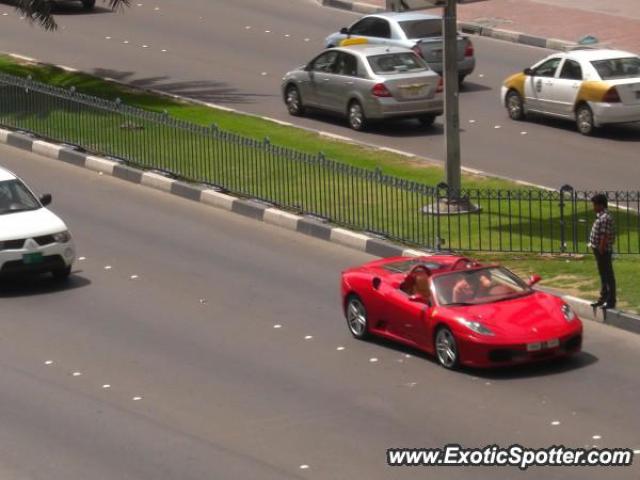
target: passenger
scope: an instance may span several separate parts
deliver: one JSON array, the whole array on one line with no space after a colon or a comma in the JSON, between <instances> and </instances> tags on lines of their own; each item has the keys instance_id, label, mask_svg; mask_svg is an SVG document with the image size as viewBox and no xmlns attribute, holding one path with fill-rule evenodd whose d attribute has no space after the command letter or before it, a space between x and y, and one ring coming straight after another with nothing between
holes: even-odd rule
<instances>
[{"instance_id":1,"label":"passenger","mask_svg":"<svg viewBox=\"0 0 640 480\"><path fill-rule=\"evenodd\" d=\"M489 296L492 285L491 273L487 270L483 270L479 271L462 274L461 278L456 283L453 288L452 303L469 303L475 299Z\"/></svg>"},{"instance_id":2,"label":"passenger","mask_svg":"<svg viewBox=\"0 0 640 480\"><path fill-rule=\"evenodd\" d=\"M420 295L427 300L431 298L431 294L429 282L429 278L431 275L431 271L426 267L422 265L418 265L411 271L403 283L401 289L411 296L416 295Z\"/></svg>"}]
</instances>

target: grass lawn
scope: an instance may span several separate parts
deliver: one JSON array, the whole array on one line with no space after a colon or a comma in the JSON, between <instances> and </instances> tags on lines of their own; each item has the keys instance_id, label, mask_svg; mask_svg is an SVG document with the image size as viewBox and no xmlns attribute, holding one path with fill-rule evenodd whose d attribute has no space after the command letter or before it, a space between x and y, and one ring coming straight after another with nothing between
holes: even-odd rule
<instances>
[{"instance_id":1,"label":"grass lawn","mask_svg":"<svg viewBox=\"0 0 640 480\"><path fill-rule=\"evenodd\" d=\"M310 132L259 119L154 95L79 73L70 73L51 66L35 65L0 56L0 72L23 77L30 75L34 80L108 100L121 99L122 110L98 109L39 93L6 86L0 90L0 123L18 128L28 129L54 139L80 145L88 150L124 158L144 167L169 171L187 179L220 185L236 193L271 200L288 208L309 212L331 219L335 223L375 232L419 246L433 246L439 237L444 247L457 250L499 250L513 253L496 257L522 274L534 270L548 279L544 284L592 298L597 294L597 276L593 259L545 257L526 255L522 252L561 251L561 218L557 193L525 188L514 183L489 177L464 175L463 186L482 210L474 215L437 217L424 215L420 209L434 200L430 187L443 180L443 168L421 160L326 138ZM621 306L640 309L640 293L634 291L632 270L640 265L635 257L621 256L616 263L620 289ZM589 201L565 207L564 221L576 223L576 238L564 238L570 245L573 240L581 251L586 251L585 240L593 218ZM639 218L616 210L619 235L618 251L640 252L638 238ZM128 105L166 116L162 123L150 114L122 114ZM395 177L381 183L381 175ZM188 127L178 121L190 122Z\"/></svg>"}]
</instances>

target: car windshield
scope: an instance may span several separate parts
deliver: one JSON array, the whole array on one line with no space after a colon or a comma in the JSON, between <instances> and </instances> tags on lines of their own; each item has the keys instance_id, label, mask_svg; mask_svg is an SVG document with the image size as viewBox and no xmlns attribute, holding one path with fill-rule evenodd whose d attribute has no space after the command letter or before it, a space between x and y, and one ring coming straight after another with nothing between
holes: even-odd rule
<instances>
[{"instance_id":1,"label":"car windshield","mask_svg":"<svg viewBox=\"0 0 640 480\"><path fill-rule=\"evenodd\" d=\"M400 53L390 53L379 55L369 56L367 59L373 71L379 75L385 75L396 74L406 72L414 72L427 71L429 68L425 62L412 52L402 52Z\"/></svg>"},{"instance_id":2,"label":"car windshield","mask_svg":"<svg viewBox=\"0 0 640 480\"><path fill-rule=\"evenodd\" d=\"M37 209L41 207L39 202L31 193L22 182L16 179L0 182L0 215L15 213L17 212Z\"/></svg>"},{"instance_id":3,"label":"car windshield","mask_svg":"<svg viewBox=\"0 0 640 480\"><path fill-rule=\"evenodd\" d=\"M438 303L442 305L470 305L495 302L528 294L532 292L531 288L519 278L507 269L500 267L488 267L479 269L457 271L433 277L433 285Z\"/></svg>"},{"instance_id":4,"label":"car windshield","mask_svg":"<svg viewBox=\"0 0 640 480\"><path fill-rule=\"evenodd\" d=\"M438 37L442 36L442 21L439 19L423 19L398 22L408 39L416 39L428 37Z\"/></svg>"},{"instance_id":5,"label":"car windshield","mask_svg":"<svg viewBox=\"0 0 640 480\"><path fill-rule=\"evenodd\" d=\"M640 77L640 57L628 57L626 58L619 58L595 61L591 62L593 66L602 80L630 78Z\"/></svg>"}]
</instances>

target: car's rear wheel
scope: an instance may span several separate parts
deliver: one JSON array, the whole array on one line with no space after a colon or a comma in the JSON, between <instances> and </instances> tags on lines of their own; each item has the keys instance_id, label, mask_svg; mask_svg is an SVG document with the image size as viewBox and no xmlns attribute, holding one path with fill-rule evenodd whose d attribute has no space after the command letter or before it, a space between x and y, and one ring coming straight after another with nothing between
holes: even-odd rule
<instances>
[{"instance_id":1,"label":"car's rear wheel","mask_svg":"<svg viewBox=\"0 0 640 480\"><path fill-rule=\"evenodd\" d=\"M287 107L289 113L294 116L301 116L304 112L304 108L300 94L298 88L292 85L286 89L285 96L285 103Z\"/></svg>"},{"instance_id":2,"label":"car's rear wheel","mask_svg":"<svg viewBox=\"0 0 640 480\"><path fill-rule=\"evenodd\" d=\"M357 131L361 131L365 129L367 125L366 119L362 105L356 99L350 102L348 109L348 118L349 124L351 128Z\"/></svg>"},{"instance_id":3,"label":"car's rear wheel","mask_svg":"<svg viewBox=\"0 0 640 480\"><path fill-rule=\"evenodd\" d=\"M456 340L453 334L449 328L443 326L438 329L435 338L435 350L438 361L444 368L451 369L456 369L459 365L459 353Z\"/></svg>"},{"instance_id":4,"label":"car's rear wheel","mask_svg":"<svg viewBox=\"0 0 640 480\"><path fill-rule=\"evenodd\" d=\"M458 77L458 85L461 86L462 86L465 80L466 76L467 75L461 74Z\"/></svg>"},{"instance_id":5,"label":"car's rear wheel","mask_svg":"<svg viewBox=\"0 0 640 480\"><path fill-rule=\"evenodd\" d=\"M510 90L507 94L506 99L506 107L510 118L517 121L525 119L524 103L522 98L518 92L514 90Z\"/></svg>"},{"instance_id":6,"label":"car's rear wheel","mask_svg":"<svg viewBox=\"0 0 640 480\"><path fill-rule=\"evenodd\" d=\"M68 279L71 273L73 267L69 266L67 267L53 270L51 273L52 273L54 279L58 281L63 281Z\"/></svg>"},{"instance_id":7,"label":"car's rear wheel","mask_svg":"<svg viewBox=\"0 0 640 480\"><path fill-rule=\"evenodd\" d=\"M436 117L437 116L433 115L429 114L430 115L422 115L418 117L418 119L422 126L426 127L430 127L434 124Z\"/></svg>"},{"instance_id":8,"label":"car's rear wheel","mask_svg":"<svg viewBox=\"0 0 640 480\"><path fill-rule=\"evenodd\" d=\"M92 10L95 6L96 1L94 0L82 0L82 4L84 9L87 10Z\"/></svg>"},{"instance_id":9,"label":"car's rear wheel","mask_svg":"<svg viewBox=\"0 0 640 480\"><path fill-rule=\"evenodd\" d=\"M355 338L363 340L369 337L367 312L363 302L357 295L353 294L348 297L345 311L348 328Z\"/></svg>"},{"instance_id":10,"label":"car's rear wheel","mask_svg":"<svg viewBox=\"0 0 640 480\"><path fill-rule=\"evenodd\" d=\"M587 136L592 135L595 129L595 125L593 113L590 107L585 104L581 104L576 110L576 124L578 131L582 134Z\"/></svg>"}]
</instances>

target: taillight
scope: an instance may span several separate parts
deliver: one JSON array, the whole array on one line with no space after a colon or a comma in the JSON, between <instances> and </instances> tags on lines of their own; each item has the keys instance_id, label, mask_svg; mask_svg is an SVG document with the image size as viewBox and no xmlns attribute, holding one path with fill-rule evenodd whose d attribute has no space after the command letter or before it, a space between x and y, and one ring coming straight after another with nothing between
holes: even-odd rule
<instances>
[{"instance_id":1,"label":"taillight","mask_svg":"<svg viewBox=\"0 0 640 480\"><path fill-rule=\"evenodd\" d=\"M442 93L444 89L444 85L443 78L441 77L439 77L439 82L437 86L436 93Z\"/></svg>"},{"instance_id":2,"label":"taillight","mask_svg":"<svg viewBox=\"0 0 640 480\"><path fill-rule=\"evenodd\" d=\"M379 83L374 85L371 91L372 94L377 97L391 97L392 95L391 93L383 83Z\"/></svg>"},{"instance_id":3,"label":"taillight","mask_svg":"<svg viewBox=\"0 0 640 480\"><path fill-rule=\"evenodd\" d=\"M422 58L424 58L423 53L418 43L412 47L412 51L417 55Z\"/></svg>"},{"instance_id":4,"label":"taillight","mask_svg":"<svg viewBox=\"0 0 640 480\"><path fill-rule=\"evenodd\" d=\"M603 102L608 103L617 103L621 102L621 100L618 92L616 87L611 87L606 93L603 98Z\"/></svg>"},{"instance_id":5,"label":"taillight","mask_svg":"<svg viewBox=\"0 0 640 480\"><path fill-rule=\"evenodd\" d=\"M474 48L473 44L469 39L468 42L465 48L464 56L467 57L472 57L474 54Z\"/></svg>"}]
</instances>

